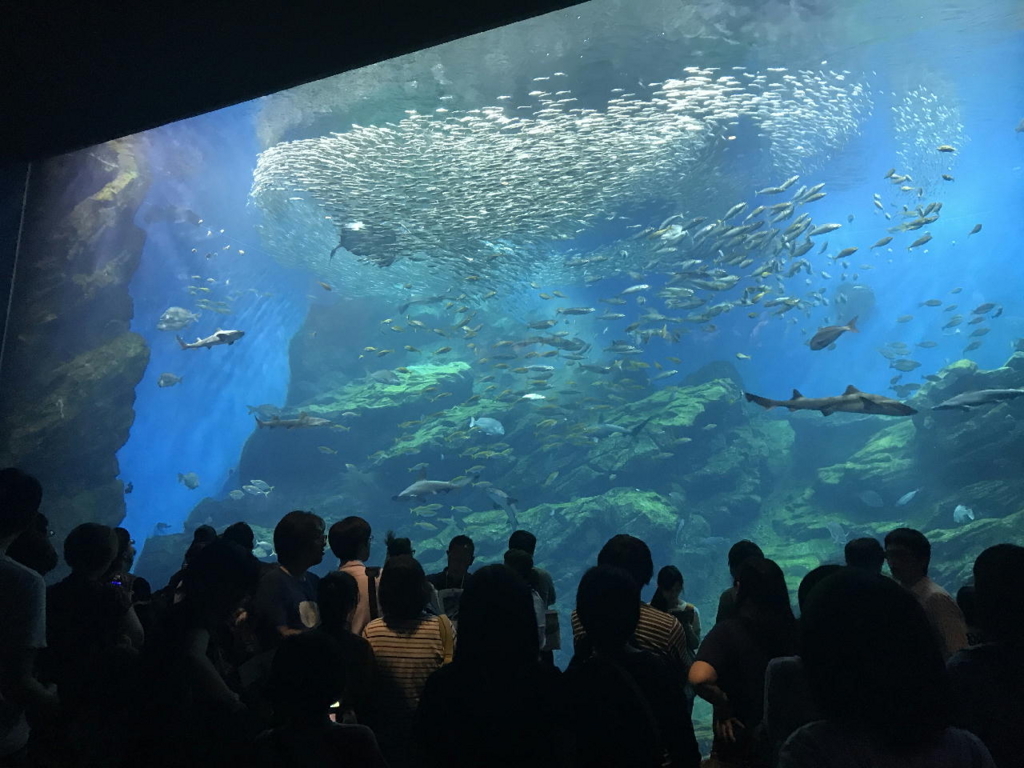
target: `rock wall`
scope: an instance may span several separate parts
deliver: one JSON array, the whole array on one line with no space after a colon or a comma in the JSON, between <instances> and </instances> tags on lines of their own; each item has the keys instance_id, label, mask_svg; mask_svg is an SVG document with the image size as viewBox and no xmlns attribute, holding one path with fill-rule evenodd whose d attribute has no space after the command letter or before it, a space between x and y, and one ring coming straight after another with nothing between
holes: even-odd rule
<instances>
[{"instance_id":1,"label":"rock wall","mask_svg":"<svg viewBox=\"0 0 1024 768\"><path fill-rule=\"evenodd\" d=\"M393 370L390 384L354 374L350 362L363 352L368 371L386 364L346 326L344 310L314 309L291 345L292 386L282 419L302 413L329 421L317 427L255 429L241 456L238 485L259 478L274 488L269 494L203 500L191 513L189 527L208 522L221 527L242 518L270 530L288 509L313 509L330 523L352 513L366 516L380 533L390 528L413 539L417 555L428 571L442 568L449 539L467 533L476 541L478 565L501 560L512 524L507 513L492 502L487 490L495 486L517 500L518 524L538 533L538 561L553 572L561 594L571 597L580 576L609 536L626 531L649 541L657 564L676 563L686 574L688 595L708 613L728 579L725 563L728 547L739 538L754 538L783 567L793 591L807 572L823 562L841 562L844 542L859 536L881 537L903 524L921 529L935 542L934 576L953 591L963 583L975 558L987 545L1021 539L1024 498L1024 398L965 412L930 410L944 399L971 389L1012 387L1024 372L1024 353L1015 354L1004 367L987 372L964 360L945 368L912 402L920 413L910 418L763 411L744 402L742 381L734 366L725 362L709 365L675 385L655 389L638 384L633 396L599 412L519 401L464 362L431 358ZM462 489L408 504L390 498L414 480L421 466L433 480L467 479ZM472 417L499 417L505 433L493 436L467 426ZM957 503L974 508L977 520L960 524L952 518ZM181 553L171 539L161 542L172 563ZM611 434L593 430L595 420L618 426ZM896 502L913 489L919 491L907 505Z\"/></svg>"},{"instance_id":2,"label":"rock wall","mask_svg":"<svg viewBox=\"0 0 1024 768\"><path fill-rule=\"evenodd\" d=\"M0 375L0 466L16 465L39 477L44 487L44 507L59 540L74 526L88 520L116 526L124 517L125 506L116 457L134 419L134 390L149 360L149 350L143 338L129 330L134 308L127 288L141 257L146 234L134 224L134 216L149 187L149 175L132 141L122 140L44 162L33 170L3 365Z\"/></svg>"}]
</instances>

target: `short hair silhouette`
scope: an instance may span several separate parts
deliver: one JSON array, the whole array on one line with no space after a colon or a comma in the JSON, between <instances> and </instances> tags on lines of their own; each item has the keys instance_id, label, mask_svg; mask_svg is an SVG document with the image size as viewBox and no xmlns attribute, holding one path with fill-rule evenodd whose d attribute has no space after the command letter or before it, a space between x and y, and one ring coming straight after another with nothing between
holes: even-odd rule
<instances>
[{"instance_id":1,"label":"short hair silhouette","mask_svg":"<svg viewBox=\"0 0 1024 768\"><path fill-rule=\"evenodd\" d=\"M652 555L647 544L639 538L626 534L619 534L609 539L598 555L597 564L610 566L623 569L633 577L639 588L647 585L652 580L654 567Z\"/></svg>"},{"instance_id":2,"label":"short hair silhouette","mask_svg":"<svg viewBox=\"0 0 1024 768\"><path fill-rule=\"evenodd\" d=\"M845 545L844 552L845 561L847 566L859 568L879 573L884 565L885 557L884 549L877 539L870 537L852 539Z\"/></svg>"},{"instance_id":3,"label":"short hair silhouette","mask_svg":"<svg viewBox=\"0 0 1024 768\"><path fill-rule=\"evenodd\" d=\"M349 516L333 524L329 532L329 544L332 552L340 561L345 562L356 559L361 549L368 544L372 531L370 524L363 518L356 516Z\"/></svg>"}]
</instances>

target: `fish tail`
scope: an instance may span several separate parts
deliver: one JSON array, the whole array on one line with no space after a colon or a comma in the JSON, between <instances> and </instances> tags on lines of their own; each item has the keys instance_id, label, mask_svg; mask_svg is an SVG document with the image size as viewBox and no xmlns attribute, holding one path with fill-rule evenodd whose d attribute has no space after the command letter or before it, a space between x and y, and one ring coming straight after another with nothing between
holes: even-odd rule
<instances>
[{"instance_id":1,"label":"fish tail","mask_svg":"<svg viewBox=\"0 0 1024 768\"><path fill-rule=\"evenodd\" d=\"M855 316L848 322L846 330L850 332L860 333L860 332L856 325L856 321L858 320L858 316Z\"/></svg>"},{"instance_id":2,"label":"fish tail","mask_svg":"<svg viewBox=\"0 0 1024 768\"><path fill-rule=\"evenodd\" d=\"M176 339L183 350L188 348L185 341L183 339L180 335L176 335Z\"/></svg>"},{"instance_id":3,"label":"fish tail","mask_svg":"<svg viewBox=\"0 0 1024 768\"><path fill-rule=\"evenodd\" d=\"M769 411L777 405L772 400L749 393L744 393L745 399L749 402L755 403Z\"/></svg>"}]
</instances>

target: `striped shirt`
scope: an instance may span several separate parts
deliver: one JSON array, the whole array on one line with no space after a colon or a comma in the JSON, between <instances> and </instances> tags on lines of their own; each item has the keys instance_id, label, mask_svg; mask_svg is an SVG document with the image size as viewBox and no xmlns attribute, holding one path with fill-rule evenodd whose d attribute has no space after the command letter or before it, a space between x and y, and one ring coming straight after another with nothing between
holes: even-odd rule
<instances>
[{"instance_id":1,"label":"striped shirt","mask_svg":"<svg viewBox=\"0 0 1024 768\"><path fill-rule=\"evenodd\" d=\"M641 601L639 621L633 639L633 645L639 649L657 651L665 654L672 660L679 663L685 670L687 657L685 635L682 627L676 618ZM577 615L577 611L573 610L571 616L574 640L574 644L578 644L580 640L586 633Z\"/></svg>"},{"instance_id":2,"label":"striped shirt","mask_svg":"<svg viewBox=\"0 0 1024 768\"><path fill-rule=\"evenodd\" d=\"M412 737L416 712L422 692L430 675L442 666L444 658L443 641L438 616L424 616L409 620L392 620L376 619L368 623L363 631L363 635L371 645L375 661L373 691L375 719L373 726L385 755L392 766L409 765L416 750Z\"/></svg>"}]
</instances>

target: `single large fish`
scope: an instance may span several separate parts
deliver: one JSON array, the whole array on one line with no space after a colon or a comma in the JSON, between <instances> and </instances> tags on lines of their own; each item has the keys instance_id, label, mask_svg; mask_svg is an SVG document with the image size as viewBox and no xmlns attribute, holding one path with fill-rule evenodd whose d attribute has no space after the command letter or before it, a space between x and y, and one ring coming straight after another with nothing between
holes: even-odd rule
<instances>
[{"instance_id":1,"label":"single large fish","mask_svg":"<svg viewBox=\"0 0 1024 768\"><path fill-rule=\"evenodd\" d=\"M746 400L757 404L768 410L777 407L787 407L790 411L803 410L818 410L826 417L836 412L844 412L891 416L910 416L918 411L899 401L880 395L862 392L850 384L842 395L822 398L807 398L794 388L791 400L773 400L748 393L744 393Z\"/></svg>"},{"instance_id":2,"label":"single large fish","mask_svg":"<svg viewBox=\"0 0 1024 768\"><path fill-rule=\"evenodd\" d=\"M933 407L932 410L959 410L968 411L972 408L984 405L996 403L1017 398L1024 395L1024 389L989 389L966 392L948 399Z\"/></svg>"},{"instance_id":3,"label":"single large fish","mask_svg":"<svg viewBox=\"0 0 1024 768\"><path fill-rule=\"evenodd\" d=\"M845 325L828 326L820 328L812 338L809 343L810 349L815 351L823 349L827 347L837 340L843 333L848 332L860 333L856 326L857 316L855 316Z\"/></svg>"},{"instance_id":4,"label":"single large fish","mask_svg":"<svg viewBox=\"0 0 1024 768\"><path fill-rule=\"evenodd\" d=\"M297 418L283 419L276 415L272 418L267 420L261 420L258 416L254 416L258 428L268 427L269 428L283 428L287 429L315 427L327 425L331 423L328 419L310 416L306 412L301 412Z\"/></svg>"},{"instance_id":5,"label":"single large fish","mask_svg":"<svg viewBox=\"0 0 1024 768\"><path fill-rule=\"evenodd\" d=\"M239 330L225 330L217 329L211 336L204 338L197 337L196 341L192 343L185 342L180 336L175 336L182 350L205 348L209 349L216 345L232 345L244 336L246 332Z\"/></svg>"},{"instance_id":6,"label":"single large fish","mask_svg":"<svg viewBox=\"0 0 1024 768\"><path fill-rule=\"evenodd\" d=\"M439 481L433 481L425 479L425 472L420 472L420 478L391 499L396 501L415 500L438 494L460 489L471 482L473 478L466 478L457 482Z\"/></svg>"},{"instance_id":7,"label":"single large fish","mask_svg":"<svg viewBox=\"0 0 1024 768\"><path fill-rule=\"evenodd\" d=\"M494 509L504 509L513 531L518 530L518 511L517 506L518 500L509 496L505 491L492 486L485 489L485 493L492 502Z\"/></svg>"}]
</instances>

